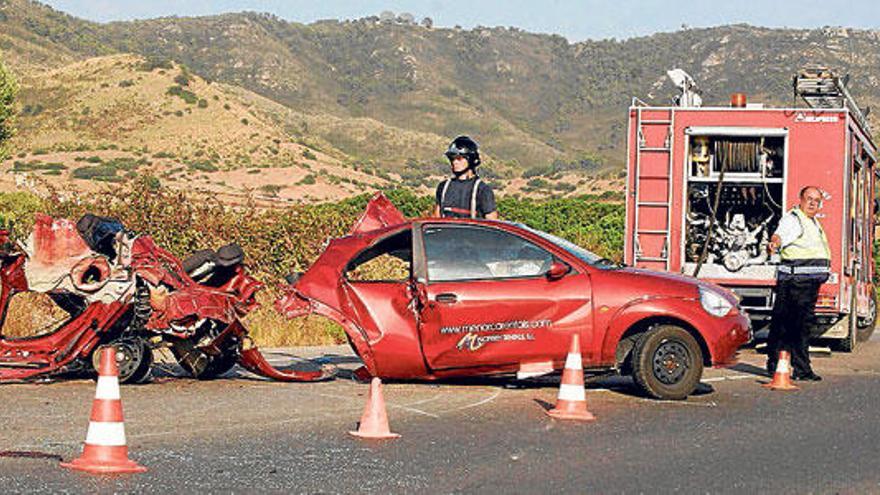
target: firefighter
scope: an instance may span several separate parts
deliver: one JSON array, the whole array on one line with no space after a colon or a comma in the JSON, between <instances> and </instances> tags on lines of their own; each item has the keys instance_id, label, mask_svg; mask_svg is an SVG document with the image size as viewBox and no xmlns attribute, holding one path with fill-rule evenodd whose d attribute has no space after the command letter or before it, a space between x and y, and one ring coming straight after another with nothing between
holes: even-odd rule
<instances>
[{"instance_id":1,"label":"firefighter","mask_svg":"<svg viewBox=\"0 0 880 495\"><path fill-rule=\"evenodd\" d=\"M433 212L434 217L498 219L498 215L493 191L489 185L476 175L476 168L481 162L477 143L469 137L463 135L455 138L449 146L445 154L450 162L452 177L440 183L437 188L435 206Z\"/></svg>"},{"instance_id":2,"label":"firefighter","mask_svg":"<svg viewBox=\"0 0 880 495\"><path fill-rule=\"evenodd\" d=\"M813 372L808 351L810 328L819 288L829 278L830 264L830 250L826 235L816 215L822 206L823 193L816 186L806 186L799 192L800 204L783 215L767 249L772 253L779 251L781 261L777 270L776 296L773 308L768 344L768 354L767 369L772 375L775 371L779 350L784 349L791 353L794 380L820 381L821 377Z\"/></svg>"}]
</instances>

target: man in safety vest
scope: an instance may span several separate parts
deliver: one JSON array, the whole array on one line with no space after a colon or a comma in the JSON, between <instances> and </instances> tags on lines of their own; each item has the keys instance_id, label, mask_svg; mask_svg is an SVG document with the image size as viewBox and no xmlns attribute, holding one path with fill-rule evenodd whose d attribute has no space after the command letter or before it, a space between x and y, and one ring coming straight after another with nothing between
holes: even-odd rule
<instances>
[{"instance_id":1,"label":"man in safety vest","mask_svg":"<svg viewBox=\"0 0 880 495\"><path fill-rule=\"evenodd\" d=\"M481 163L477 143L468 136L458 136L452 142L445 153L450 162L453 177L439 184L436 193L436 198L433 217L470 218L498 219L493 191L475 172L476 167Z\"/></svg>"},{"instance_id":2,"label":"man in safety vest","mask_svg":"<svg viewBox=\"0 0 880 495\"><path fill-rule=\"evenodd\" d=\"M816 215L822 206L823 195L819 188L807 185L800 192L800 203L781 218L778 226L771 238L768 248L771 253L779 250L781 260L777 273L776 295L768 340L768 358L767 367L771 374L775 372L779 349L788 350L791 354L794 380L820 381L821 377L812 371L808 349L810 332L809 324L813 316L819 288L829 278L830 264L830 249L825 233Z\"/></svg>"}]
</instances>

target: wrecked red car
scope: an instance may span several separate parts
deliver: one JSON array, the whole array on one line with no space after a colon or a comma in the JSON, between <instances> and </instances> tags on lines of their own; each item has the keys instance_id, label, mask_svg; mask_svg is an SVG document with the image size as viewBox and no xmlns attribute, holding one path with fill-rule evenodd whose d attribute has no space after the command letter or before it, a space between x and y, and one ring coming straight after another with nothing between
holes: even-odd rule
<instances>
[{"instance_id":1,"label":"wrecked red car","mask_svg":"<svg viewBox=\"0 0 880 495\"><path fill-rule=\"evenodd\" d=\"M336 321L344 330L364 365L359 374L396 379L432 379L490 374L516 374L521 378L550 373L563 368L572 334L579 333L585 370L631 374L637 387L650 397L679 400L694 392L705 366L733 365L737 349L751 338L748 318L740 311L736 297L725 289L687 277L623 267L560 238L521 225L500 221L461 219L406 219L381 194L373 199L349 235L332 240L312 266L294 280L275 307L289 318L315 313Z\"/></svg>"},{"instance_id":2,"label":"wrecked red car","mask_svg":"<svg viewBox=\"0 0 880 495\"><path fill-rule=\"evenodd\" d=\"M284 371L273 368L250 342L241 318L257 306L254 296L263 286L246 273L241 248L231 243L217 251L201 251L182 263L147 236L137 236L128 232L117 220L87 215L75 224L68 220L37 215L34 229L25 242L11 243L8 230L0 230L0 331L5 323L11 299L17 294L29 291L44 293L69 316L49 331L38 335L16 338L0 334L0 382L52 377L72 373L95 373L99 348L106 345L115 346L121 382L138 382L149 378L154 348L168 347L183 369L196 378L213 378L229 370L237 363L258 374L278 380L309 381L327 378L334 372L329 367L305 371Z\"/></svg>"}]
</instances>

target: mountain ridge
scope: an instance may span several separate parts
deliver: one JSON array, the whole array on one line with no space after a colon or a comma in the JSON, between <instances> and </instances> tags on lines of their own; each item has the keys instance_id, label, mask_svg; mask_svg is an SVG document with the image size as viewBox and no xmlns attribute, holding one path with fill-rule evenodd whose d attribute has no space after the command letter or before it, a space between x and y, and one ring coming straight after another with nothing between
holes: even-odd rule
<instances>
[{"instance_id":1,"label":"mountain ridge","mask_svg":"<svg viewBox=\"0 0 880 495\"><path fill-rule=\"evenodd\" d=\"M205 79L245 88L301 115L298 132L315 135L356 160L367 160L392 173L408 172L416 162L418 174L435 173L442 165L442 142L457 134L474 134L487 153L487 170L499 177L514 178L528 170L553 164L591 174L620 168L625 160L625 110L634 95L651 104L666 104L676 92L665 76L665 70L678 66L692 74L704 90L706 104L725 104L731 92L747 92L751 100L776 105L791 104L790 75L807 63L824 64L854 75L850 90L863 106L880 104L880 79L872 70L880 65L880 31L843 28L799 29L764 28L740 24L677 31L619 40L593 40L571 43L560 35L537 34L506 27L464 29L427 27L415 23L371 17L344 21L327 20L306 24L286 21L272 15L249 12L200 17L172 17L101 24L75 18L30 0L2 0L0 11L0 44L26 50L8 61L14 68L31 71L107 53L133 53L147 58L174 60ZM400 145L400 135L412 132L420 145ZM363 128L368 122L375 142L364 148Z\"/></svg>"}]
</instances>

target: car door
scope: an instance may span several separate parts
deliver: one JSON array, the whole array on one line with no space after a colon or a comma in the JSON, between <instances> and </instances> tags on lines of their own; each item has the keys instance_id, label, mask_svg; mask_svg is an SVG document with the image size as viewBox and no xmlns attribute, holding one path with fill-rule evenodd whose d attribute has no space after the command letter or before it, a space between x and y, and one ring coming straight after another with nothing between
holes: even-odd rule
<instances>
[{"instance_id":1,"label":"car door","mask_svg":"<svg viewBox=\"0 0 880 495\"><path fill-rule=\"evenodd\" d=\"M573 268L561 278L551 280L547 275L552 263L561 261L548 250L518 234L496 227L473 224L427 223L417 229L421 262L421 280L417 280L422 300L419 327L422 349L429 367L436 370L481 366L492 366L565 359L572 333L580 332L584 349L590 343L592 335L592 311L589 276Z\"/></svg>"}]
</instances>

